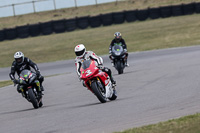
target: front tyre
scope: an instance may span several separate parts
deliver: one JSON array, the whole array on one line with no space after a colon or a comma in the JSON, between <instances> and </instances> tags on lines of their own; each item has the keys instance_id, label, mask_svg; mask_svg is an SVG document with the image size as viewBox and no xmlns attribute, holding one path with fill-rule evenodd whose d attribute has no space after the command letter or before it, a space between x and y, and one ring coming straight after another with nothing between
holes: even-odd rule
<instances>
[{"instance_id":1,"label":"front tyre","mask_svg":"<svg viewBox=\"0 0 200 133\"><path fill-rule=\"evenodd\" d=\"M34 108L37 109L39 107L38 102L34 93L32 89L28 89L28 93L31 103L32 103Z\"/></svg>"},{"instance_id":2,"label":"front tyre","mask_svg":"<svg viewBox=\"0 0 200 133\"><path fill-rule=\"evenodd\" d=\"M105 96L105 92L102 91L100 87L97 83L98 82L92 82L91 87L92 90L97 97L101 103L105 103L107 100Z\"/></svg>"},{"instance_id":3,"label":"front tyre","mask_svg":"<svg viewBox=\"0 0 200 133\"><path fill-rule=\"evenodd\" d=\"M118 74L122 74L123 72L123 70L122 65L123 65L121 61L119 59L117 62L117 66Z\"/></svg>"}]
</instances>

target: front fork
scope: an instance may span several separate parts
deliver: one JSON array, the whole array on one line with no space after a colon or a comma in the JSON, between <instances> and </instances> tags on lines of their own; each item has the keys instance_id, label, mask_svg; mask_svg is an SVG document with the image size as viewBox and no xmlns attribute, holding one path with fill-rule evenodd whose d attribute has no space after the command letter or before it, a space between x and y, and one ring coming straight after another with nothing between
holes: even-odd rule
<instances>
[{"instance_id":1,"label":"front fork","mask_svg":"<svg viewBox=\"0 0 200 133\"><path fill-rule=\"evenodd\" d=\"M35 83L34 81L36 89L40 92L41 90L40 86L40 82L37 80L35 80ZM24 86L22 85L21 84L19 89L21 92L23 97L25 97L26 93L25 95ZM33 88L32 87L32 86L28 86L27 89Z\"/></svg>"},{"instance_id":2,"label":"front fork","mask_svg":"<svg viewBox=\"0 0 200 133\"><path fill-rule=\"evenodd\" d=\"M40 82L37 80L35 80L35 83L38 91L40 92L41 91Z\"/></svg>"},{"instance_id":3,"label":"front fork","mask_svg":"<svg viewBox=\"0 0 200 133\"><path fill-rule=\"evenodd\" d=\"M98 84L102 89L103 87L99 78L100 77L96 77ZM88 88L92 88L91 87L91 85L92 81L90 80L88 80L89 85L87 84L86 84ZM90 89L90 90L91 90L91 89Z\"/></svg>"}]
</instances>

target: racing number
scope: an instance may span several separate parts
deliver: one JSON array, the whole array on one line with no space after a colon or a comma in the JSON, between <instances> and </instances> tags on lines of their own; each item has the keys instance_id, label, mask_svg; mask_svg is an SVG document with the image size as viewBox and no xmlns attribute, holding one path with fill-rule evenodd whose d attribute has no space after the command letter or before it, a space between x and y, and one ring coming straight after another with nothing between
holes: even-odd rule
<instances>
[{"instance_id":1,"label":"racing number","mask_svg":"<svg viewBox=\"0 0 200 133\"><path fill-rule=\"evenodd\" d=\"M92 74L91 70L87 70L86 73L87 73L86 76L90 75L91 74Z\"/></svg>"}]
</instances>

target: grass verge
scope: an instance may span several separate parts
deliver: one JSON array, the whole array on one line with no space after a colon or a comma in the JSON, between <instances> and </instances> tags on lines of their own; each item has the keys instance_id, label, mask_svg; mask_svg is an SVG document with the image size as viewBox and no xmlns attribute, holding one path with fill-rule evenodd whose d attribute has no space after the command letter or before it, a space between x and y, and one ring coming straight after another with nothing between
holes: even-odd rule
<instances>
[{"instance_id":1,"label":"grass verge","mask_svg":"<svg viewBox=\"0 0 200 133\"><path fill-rule=\"evenodd\" d=\"M0 88L3 87L10 85L14 84L13 83L11 80L8 80L4 81L0 81ZM46 78L50 77L57 76L65 74L69 74L68 73L65 73L61 74L57 74L46 76L44 77Z\"/></svg>"},{"instance_id":2,"label":"grass verge","mask_svg":"<svg viewBox=\"0 0 200 133\"><path fill-rule=\"evenodd\" d=\"M37 63L54 61L61 60L71 59L75 58L74 49L75 45L81 43L85 44L87 50L92 50L99 55L108 54L108 48L110 43L113 38L113 34L117 31L120 31L127 44L129 52L140 51L165 48L187 46L196 45L200 44L200 29L199 31L200 23L200 14L191 15L176 17L172 17L164 19L160 19L143 21L138 21L131 23L127 23L116 25L102 27L96 28L90 28L83 30L77 30L73 32L68 32L60 34L54 34L47 36L41 36L30 38L22 39L18 39L11 41L4 41L0 43L0 67L6 67L10 66L13 60L13 56L16 51L21 51L28 57Z\"/></svg>"},{"instance_id":3,"label":"grass verge","mask_svg":"<svg viewBox=\"0 0 200 133\"><path fill-rule=\"evenodd\" d=\"M200 131L200 114L198 113L196 114L187 116L179 118L180 119L175 119L164 122L159 122L161 123L146 126L135 128L130 129L120 132L114 132L117 133L199 133Z\"/></svg>"},{"instance_id":4,"label":"grass verge","mask_svg":"<svg viewBox=\"0 0 200 133\"><path fill-rule=\"evenodd\" d=\"M6 80L8 81L0 81L0 88L3 87L13 84L14 83L10 80Z\"/></svg>"}]
</instances>

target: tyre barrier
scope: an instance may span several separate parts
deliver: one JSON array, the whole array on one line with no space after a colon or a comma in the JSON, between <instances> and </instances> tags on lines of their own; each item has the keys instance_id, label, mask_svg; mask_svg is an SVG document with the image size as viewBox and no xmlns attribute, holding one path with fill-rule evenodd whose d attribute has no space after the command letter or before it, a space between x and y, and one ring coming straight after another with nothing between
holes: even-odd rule
<instances>
[{"instance_id":1,"label":"tyre barrier","mask_svg":"<svg viewBox=\"0 0 200 133\"><path fill-rule=\"evenodd\" d=\"M139 10L133 10L129 11L126 11L124 12L125 16L125 20L128 22L133 22L137 20L138 20L137 17L137 11Z\"/></svg>"},{"instance_id":2,"label":"tyre barrier","mask_svg":"<svg viewBox=\"0 0 200 133\"><path fill-rule=\"evenodd\" d=\"M183 5L175 5L177 6L172 6L172 16L179 16L183 15Z\"/></svg>"},{"instance_id":3,"label":"tyre barrier","mask_svg":"<svg viewBox=\"0 0 200 133\"><path fill-rule=\"evenodd\" d=\"M161 17L160 10L160 8L149 8L149 17L152 19L157 19Z\"/></svg>"},{"instance_id":4,"label":"tyre barrier","mask_svg":"<svg viewBox=\"0 0 200 133\"><path fill-rule=\"evenodd\" d=\"M40 35L41 34L40 25L38 24L31 24L30 26L29 24L29 28L30 36L34 37Z\"/></svg>"},{"instance_id":5,"label":"tyre barrier","mask_svg":"<svg viewBox=\"0 0 200 133\"><path fill-rule=\"evenodd\" d=\"M124 23L125 19L125 17L124 12L115 12L117 13L113 13L113 23L116 24L120 24Z\"/></svg>"},{"instance_id":6,"label":"tyre barrier","mask_svg":"<svg viewBox=\"0 0 200 133\"><path fill-rule=\"evenodd\" d=\"M113 23L113 13L110 13L106 14L101 14L100 16L103 26L106 26L114 24Z\"/></svg>"},{"instance_id":7,"label":"tyre barrier","mask_svg":"<svg viewBox=\"0 0 200 133\"><path fill-rule=\"evenodd\" d=\"M65 21L66 32L67 31L74 31L77 27L76 23L76 19L74 18L75 19L70 19Z\"/></svg>"},{"instance_id":8,"label":"tyre barrier","mask_svg":"<svg viewBox=\"0 0 200 133\"><path fill-rule=\"evenodd\" d=\"M4 30L0 30L0 41L6 40L5 39L5 34Z\"/></svg>"},{"instance_id":9,"label":"tyre barrier","mask_svg":"<svg viewBox=\"0 0 200 133\"><path fill-rule=\"evenodd\" d=\"M195 11L196 13L200 13L200 3L196 3L195 6Z\"/></svg>"},{"instance_id":10,"label":"tyre barrier","mask_svg":"<svg viewBox=\"0 0 200 133\"><path fill-rule=\"evenodd\" d=\"M172 6L163 6L165 7L160 7L160 9L161 17L164 18L171 17L172 15Z\"/></svg>"},{"instance_id":11,"label":"tyre barrier","mask_svg":"<svg viewBox=\"0 0 200 133\"><path fill-rule=\"evenodd\" d=\"M13 29L5 29L5 36L7 40L12 40L17 38L17 35L16 28L11 28Z\"/></svg>"},{"instance_id":12,"label":"tyre barrier","mask_svg":"<svg viewBox=\"0 0 200 133\"><path fill-rule=\"evenodd\" d=\"M52 22L51 20L50 22L48 22L40 23L41 34L42 33L44 35L49 35L53 33Z\"/></svg>"},{"instance_id":13,"label":"tyre barrier","mask_svg":"<svg viewBox=\"0 0 200 133\"><path fill-rule=\"evenodd\" d=\"M193 14L195 11L195 3L191 3L187 4L183 4L183 11L184 15L186 15Z\"/></svg>"},{"instance_id":14,"label":"tyre barrier","mask_svg":"<svg viewBox=\"0 0 200 133\"><path fill-rule=\"evenodd\" d=\"M89 25L93 28L101 26L102 23L101 20L100 16L91 16L93 17L89 17Z\"/></svg>"},{"instance_id":15,"label":"tyre barrier","mask_svg":"<svg viewBox=\"0 0 200 133\"><path fill-rule=\"evenodd\" d=\"M145 10L138 10L137 12L137 16L138 20L142 21L146 20L149 16L149 10L147 9L143 9Z\"/></svg>"},{"instance_id":16,"label":"tyre barrier","mask_svg":"<svg viewBox=\"0 0 200 133\"><path fill-rule=\"evenodd\" d=\"M16 27L16 31L19 38L25 38L29 37L30 33L29 32L29 26L27 25L25 26Z\"/></svg>"},{"instance_id":17,"label":"tyre barrier","mask_svg":"<svg viewBox=\"0 0 200 133\"><path fill-rule=\"evenodd\" d=\"M85 17L76 18L77 26L78 28L82 29L86 29L89 25L89 16L85 16Z\"/></svg>"},{"instance_id":18,"label":"tyre barrier","mask_svg":"<svg viewBox=\"0 0 200 133\"><path fill-rule=\"evenodd\" d=\"M81 29L85 29L89 27L89 26L93 28L101 26L101 25L106 26L114 24L121 24L125 22L133 22L139 20L139 21L143 21L149 18L153 19L157 19L161 17L164 18L175 16L187 15L195 13L200 13L200 2L196 3L197 2L191 2L193 3L169 6L165 6L156 8L151 8L139 10L133 10L118 12L103 14L102 14L95 16L90 16L78 17L65 20L65 19L46 22L35 24L31 24L17 27L8 29L4 29L0 30L0 41L7 40L5 39L10 40L18 38L26 38L30 36L33 37L41 35L48 35L53 33L62 33L67 31L68 32L76 30L77 28Z\"/></svg>"},{"instance_id":19,"label":"tyre barrier","mask_svg":"<svg viewBox=\"0 0 200 133\"><path fill-rule=\"evenodd\" d=\"M66 31L65 22L65 20L56 20L58 21L53 21L52 23L53 27L53 31L56 33L62 33Z\"/></svg>"}]
</instances>

